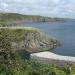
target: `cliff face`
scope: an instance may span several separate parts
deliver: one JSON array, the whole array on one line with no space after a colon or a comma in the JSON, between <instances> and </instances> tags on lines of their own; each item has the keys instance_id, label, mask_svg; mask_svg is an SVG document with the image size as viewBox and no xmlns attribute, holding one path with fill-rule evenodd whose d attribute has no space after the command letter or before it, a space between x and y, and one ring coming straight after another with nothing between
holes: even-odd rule
<instances>
[{"instance_id":1,"label":"cliff face","mask_svg":"<svg viewBox=\"0 0 75 75\"><path fill-rule=\"evenodd\" d=\"M54 18L48 17L38 16L34 15L36 16L32 15L25 15L13 13L0 13L0 26L13 26L19 23L26 22L63 22L65 20L62 18Z\"/></svg>"},{"instance_id":2,"label":"cliff face","mask_svg":"<svg viewBox=\"0 0 75 75\"><path fill-rule=\"evenodd\" d=\"M20 28L10 28L0 29L0 31L1 33L6 35L5 39L6 38L8 38L11 44L12 51L13 50L25 50L29 52L37 52L47 50L52 49L58 46L59 44L57 40L53 39L48 37L45 33L38 29L29 27L27 27L22 29Z\"/></svg>"}]
</instances>

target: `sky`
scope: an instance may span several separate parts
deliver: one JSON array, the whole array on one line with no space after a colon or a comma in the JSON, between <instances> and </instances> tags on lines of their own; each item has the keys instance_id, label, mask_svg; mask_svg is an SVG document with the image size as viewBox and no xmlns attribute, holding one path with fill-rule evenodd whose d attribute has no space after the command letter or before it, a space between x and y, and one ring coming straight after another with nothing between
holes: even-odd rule
<instances>
[{"instance_id":1,"label":"sky","mask_svg":"<svg viewBox=\"0 0 75 75\"><path fill-rule=\"evenodd\" d=\"M0 0L0 12L8 12L19 13L32 15L36 15L47 16L54 17L69 18L74 18L75 20L75 0Z\"/></svg>"}]
</instances>

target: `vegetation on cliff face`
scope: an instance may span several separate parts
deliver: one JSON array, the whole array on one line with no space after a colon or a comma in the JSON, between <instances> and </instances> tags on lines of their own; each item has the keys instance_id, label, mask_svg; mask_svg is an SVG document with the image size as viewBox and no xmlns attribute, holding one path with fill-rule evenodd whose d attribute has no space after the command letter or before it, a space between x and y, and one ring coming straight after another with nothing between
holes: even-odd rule
<instances>
[{"instance_id":1,"label":"vegetation on cliff face","mask_svg":"<svg viewBox=\"0 0 75 75\"><path fill-rule=\"evenodd\" d=\"M25 59L24 60L20 58L20 55L15 52L11 49L11 44L9 38L7 38L7 34L3 32L4 33L0 33L1 34L0 39L0 75L74 75L75 74L75 70L72 68L72 65L67 65L67 67L65 68L61 68L54 65L46 64L37 63L33 61Z\"/></svg>"},{"instance_id":2,"label":"vegetation on cliff face","mask_svg":"<svg viewBox=\"0 0 75 75\"><path fill-rule=\"evenodd\" d=\"M13 26L19 23L24 22L61 22L65 20L62 18L53 18L40 16L29 15L25 15L14 13L0 13L0 26Z\"/></svg>"},{"instance_id":3,"label":"vegetation on cliff face","mask_svg":"<svg viewBox=\"0 0 75 75\"><path fill-rule=\"evenodd\" d=\"M18 29L14 28L16 29L12 28L10 28L2 29L4 28L0 29L0 33L3 35L6 34L6 38L9 38L9 40L11 44L12 49L15 50L27 50L29 52L35 52L42 51L55 48L56 47L59 45L58 41L54 39L50 38L44 33L40 30L35 28L27 27L23 29L19 28L21 29L17 28Z\"/></svg>"},{"instance_id":4,"label":"vegetation on cliff face","mask_svg":"<svg viewBox=\"0 0 75 75\"><path fill-rule=\"evenodd\" d=\"M21 41L25 38L22 38L25 36L21 35L25 33L25 30L23 29L0 29L0 75L75 75L75 71L73 67L71 66L73 65L68 65L64 68L61 68L54 65L46 64L37 63L37 62L26 59L21 59L21 57L18 53L13 50L15 49L12 49L12 43L11 45L12 40L14 43L14 41L17 42ZM30 30L30 28L26 29L29 30ZM32 32L34 32L33 29ZM37 33L37 30L36 31Z\"/></svg>"}]
</instances>

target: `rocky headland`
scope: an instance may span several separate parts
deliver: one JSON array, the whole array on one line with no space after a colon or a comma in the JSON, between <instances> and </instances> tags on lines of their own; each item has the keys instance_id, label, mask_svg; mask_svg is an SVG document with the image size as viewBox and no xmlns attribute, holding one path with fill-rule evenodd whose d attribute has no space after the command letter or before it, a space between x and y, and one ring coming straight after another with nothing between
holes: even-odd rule
<instances>
[{"instance_id":1,"label":"rocky headland","mask_svg":"<svg viewBox=\"0 0 75 75\"><path fill-rule=\"evenodd\" d=\"M25 50L31 53L43 51L53 49L57 47L58 45L59 47L59 42L55 39L51 38L44 33L44 32L39 29L31 27L4 27L0 28L0 35L2 35L4 39L8 40L6 39L8 39L11 45L11 47L13 51L18 50Z\"/></svg>"},{"instance_id":2,"label":"rocky headland","mask_svg":"<svg viewBox=\"0 0 75 75\"><path fill-rule=\"evenodd\" d=\"M55 18L47 17L36 15L26 15L15 13L0 13L0 24L1 28L3 25L3 27L8 26L15 26L22 23L29 22L62 22L66 20L63 18Z\"/></svg>"}]
</instances>

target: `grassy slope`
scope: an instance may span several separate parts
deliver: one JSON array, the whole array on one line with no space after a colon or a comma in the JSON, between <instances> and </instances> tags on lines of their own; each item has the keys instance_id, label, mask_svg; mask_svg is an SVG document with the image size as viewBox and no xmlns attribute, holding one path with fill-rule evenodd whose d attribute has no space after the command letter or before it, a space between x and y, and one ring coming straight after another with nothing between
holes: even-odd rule
<instances>
[{"instance_id":1,"label":"grassy slope","mask_svg":"<svg viewBox=\"0 0 75 75\"><path fill-rule=\"evenodd\" d=\"M73 69L71 65L67 65L66 68L62 68L61 66L61 68L56 66L53 64L54 65L47 64L35 63L37 62L26 60L28 59L24 59L24 60L20 58L20 56L16 54L16 51L15 53L13 52L14 50L12 52L10 45L11 47L10 42L10 37L7 37L7 35L12 34L9 36L14 35L12 36L16 38L13 38L13 40L18 41L22 40L23 38L22 34L23 35L24 34L24 30L20 29L21 30L17 29L19 30L0 30L0 75L75 75L75 71L74 67ZM16 40L14 39L17 38Z\"/></svg>"},{"instance_id":2,"label":"grassy slope","mask_svg":"<svg viewBox=\"0 0 75 75\"><path fill-rule=\"evenodd\" d=\"M38 63L32 60L33 61L25 59L23 60L18 53L17 55L15 51L14 53L14 49L12 52L10 42L10 38L7 38L7 35L10 35L7 33L7 29L6 32L4 31L1 32L0 30L0 75L75 75L75 69L71 67L73 66L71 65L67 65L66 68L62 68L61 66L61 68L54 65L55 64L52 65L48 64L44 64ZM11 36L14 32L16 35L15 31L13 32L9 32L12 33ZM18 33L18 37L19 36L22 34Z\"/></svg>"},{"instance_id":3,"label":"grassy slope","mask_svg":"<svg viewBox=\"0 0 75 75\"><path fill-rule=\"evenodd\" d=\"M24 18L30 17L31 16L24 15L13 13L0 13L0 22L5 22L10 21L8 22L15 20L13 21L17 20L20 20Z\"/></svg>"}]
</instances>

